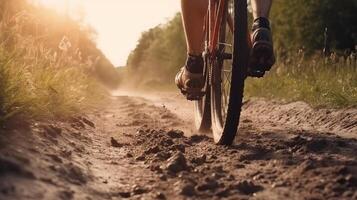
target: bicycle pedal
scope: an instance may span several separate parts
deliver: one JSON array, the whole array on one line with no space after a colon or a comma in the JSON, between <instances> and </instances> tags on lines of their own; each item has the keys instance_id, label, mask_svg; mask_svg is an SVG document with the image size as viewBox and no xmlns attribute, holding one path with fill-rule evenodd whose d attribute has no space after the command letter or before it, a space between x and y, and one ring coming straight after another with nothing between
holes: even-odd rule
<instances>
[{"instance_id":1,"label":"bicycle pedal","mask_svg":"<svg viewBox=\"0 0 357 200\"><path fill-rule=\"evenodd\" d=\"M196 101L200 100L203 96L201 95L186 95L186 99L190 101Z\"/></svg>"},{"instance_id":2,"label":"bicycle pedal","mask_svg":"<svg viewBox=\"0 0 357 200\"><path fill-rule=\"evenodd\" d=\"M180 90L182 94L186 97L187 100L194 101L200 100L205 94L205 92L203 91L199 91L195 90L189 91L182 89Z\"/></svg>"},{"instance_id":3,"label":"bicycle pedal","mask_svg":"<svg viewBox=\"0 0 357 200\"><path fill-rule=\"evenodd\" d=\"M222 54L218 54L218 59L221 60L231 60L233 57L234 56L230 53L220 53Z\"/></svg>"}]
</instances>

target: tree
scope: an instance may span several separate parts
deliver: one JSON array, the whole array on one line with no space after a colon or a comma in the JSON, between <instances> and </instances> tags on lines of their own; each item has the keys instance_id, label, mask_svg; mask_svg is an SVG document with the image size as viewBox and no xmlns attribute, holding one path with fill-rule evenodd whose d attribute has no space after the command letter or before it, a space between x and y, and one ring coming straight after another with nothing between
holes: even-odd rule
<instances>
[{"instance_id":1,"label":"tree","mask_svg":"<svg viewBox=\"0 0 357 200\"><path fill-rule=\"evenodd\" d=\"M304 47L306 50L311 51L323 48L324 36L324 31L326 27L328 28L332 47L339 49L353 49L357 41L357 0L288 0L275 0L273 6L271 15L272 23L272 28L274 33L275 43L279 50L280 49L290 50Z\"/></svg>"},{"instance_id":2,"label":"tree","mask_svg":"<svg viewBox=\"0 0 357 200\"><path fill-rule=\"evenodd\" d=\"M137 78L136 82L140 81L144 82L155 77L157 82L167 83L174 78L176 72L184 63L186 56L186 48L183 28L180 14L177 14L174 18L164 25L160 25L143 33L136 47L129 56L127 63L129 73L131 72ZM159 74L164 76L156 76Z\"/></svg>"}]
</instances>

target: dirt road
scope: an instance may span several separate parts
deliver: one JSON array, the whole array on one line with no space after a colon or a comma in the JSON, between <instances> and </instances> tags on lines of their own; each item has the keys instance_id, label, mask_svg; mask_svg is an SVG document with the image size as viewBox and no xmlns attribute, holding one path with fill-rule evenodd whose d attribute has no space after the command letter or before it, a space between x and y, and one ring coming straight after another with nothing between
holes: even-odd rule
<instances>
[{"instance_id":1,"label":"dirt road","mask_svg":"<svg viewBox=\"0 0 357 200\"><path fill-rule=\"evenodd\" d=\"M357 109L335 110L314 110L302 103L285 104L255 100L246 102L239 134L234 145L230 147L216 146L209 136L197 135L193 128L193 120L192 105L181 98L178 94L166 93L147 95L131 95L116 93L111 102L105 109L98 110L85 116L79 116L64 122L32 122L29 127L18 126L0 130L0 199L173 199L357 199Z\"/></svg>"}]
</instances>

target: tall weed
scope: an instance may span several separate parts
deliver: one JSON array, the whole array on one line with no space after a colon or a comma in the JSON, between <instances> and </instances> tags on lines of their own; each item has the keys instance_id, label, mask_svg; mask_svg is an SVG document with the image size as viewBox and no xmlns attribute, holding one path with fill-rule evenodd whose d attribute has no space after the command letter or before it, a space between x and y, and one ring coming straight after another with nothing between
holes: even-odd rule
<instances>
[{"instance_id":1,"label":"tall weed","mask_svg":"<svg viewBox=\"0 0 357 200\"><path fill-rule=\"evenodd\" d=\"M3 17L0 23L0 122L2 122L16 116L20 116L26 118L64 118L83 110L87 109L95 102L105 97L104 91L98 83L88 75L92 70L94 61L90 60L82 60L80 51L71 45L71 42L63 35L63 40L59 42L58 48L49 48L46 42L51 40L51 35L43 35L38 36L30 34L23 34L28 25L27 20L35 20L25 13L18 14L13 17Z\"/></svg>"}]
</instances>

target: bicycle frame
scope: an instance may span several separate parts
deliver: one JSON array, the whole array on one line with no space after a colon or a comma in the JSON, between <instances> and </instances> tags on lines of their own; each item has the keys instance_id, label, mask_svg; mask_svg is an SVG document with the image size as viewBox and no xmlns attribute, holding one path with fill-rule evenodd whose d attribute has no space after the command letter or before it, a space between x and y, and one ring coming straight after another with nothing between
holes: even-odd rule
<instances>
[{"instance_id":1,"label":"bicycle frame","mask_svg":"<svg viewBox=\"0 0 357 200\"><path fill-rule=\"evenodd\" d=\"M208 49L209 55L213 58L217 55L219 35L219 31L221 27L222 21L225 16L225 6L227 6L228 0L209 0L209 7L207 12L206 21L206 25L205 30L208 31L209 39L208 45ZM233 34L234 31L234 27L233 16L228 15L227 18L227 22L229 29ZM248 38L247 38L249 46L250 48L252 44L251 41L250 34L248 34Z\"/></svg>"},{"instance_id":2,"label":"bicycle frame","mask_svg":"<svg viewBox=\"0 0 357 200\"><path fill-rule=\"evenodd\" d=\"M206 26L208 26L208 30L206 27L206 31L208 31L209 38L208 49L210 55L213 59L216 55L218 46L219 32L221 24L222 21L225 13L224 14L226 3L227 5L227 0L209 0L209 6L207 15L206 20ZM228 16L227 21L228 19L228 24L231 31L233 32L233 20L231 16Z\"/></svg>"}]
</instances>

